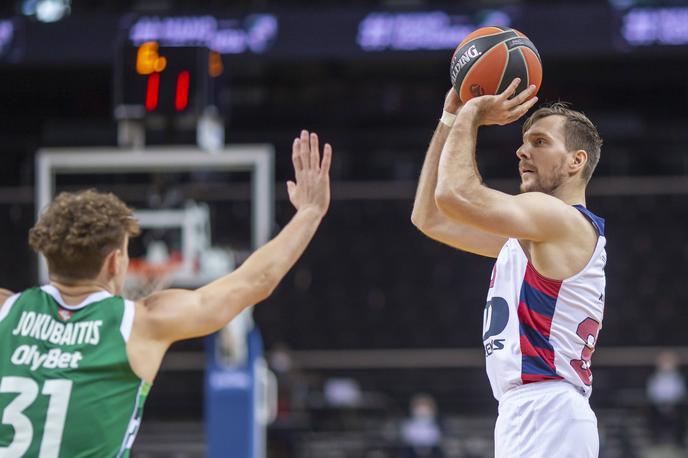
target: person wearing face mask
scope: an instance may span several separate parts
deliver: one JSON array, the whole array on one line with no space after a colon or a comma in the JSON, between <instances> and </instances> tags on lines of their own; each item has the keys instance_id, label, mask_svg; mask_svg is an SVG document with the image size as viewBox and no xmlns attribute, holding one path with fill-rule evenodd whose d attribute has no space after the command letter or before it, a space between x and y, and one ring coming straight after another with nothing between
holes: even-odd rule
<instances>
[{"instance_id":1,"label":"person wearing face mask","mask_svg":"<svg viewBox=\"0 0 688 458\"><path fill-rule=\"evenodd\" d=\"M440 447L442 435L437 419L437 409L436 404L433 398L426 394L417 394L411 399L410 406L410 417L402 423L401 432L401 438L406 447L408 458L439 458L442 456Z\"/></svg>"},{"instance_id":2,"label":"person wearing face mask","mask_svg":"<svg viewBox=\"0 0 688 458\"><path fill-rule=\"evenodd\" d=\"M686 382L680 371L678 354L668 350L662 352L657 356L655 372L647 380L646 392L651 408L650 425L652 430L655 446L665 448L660 451L665 455L680 455L684 445L684 441L686 423L684 409L684 404L686 393Z\"/></svg>"}]
</instances>

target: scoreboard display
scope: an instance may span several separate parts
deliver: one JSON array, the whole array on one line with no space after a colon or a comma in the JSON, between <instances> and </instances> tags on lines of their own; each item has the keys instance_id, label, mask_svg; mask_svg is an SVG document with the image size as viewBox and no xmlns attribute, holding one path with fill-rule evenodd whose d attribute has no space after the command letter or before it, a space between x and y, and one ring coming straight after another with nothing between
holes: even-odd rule
<instances>
[{"instance_id":1,"label":"scoreboard display","mask_svg":"<svg viewBox=\"0 0 688 458\"><path fill-rule=\"evenodd\" d=\"M114 103L116 112L118 107L126 106L130 112L132 107L139 108L136 112L168 116L181 115L199 115L209 106L216 106L224 68L220 54L203 47L163 47L151 40L138 46L127 46L122 49L115 65L114 87Z\"/></svg>"}]
</instances>

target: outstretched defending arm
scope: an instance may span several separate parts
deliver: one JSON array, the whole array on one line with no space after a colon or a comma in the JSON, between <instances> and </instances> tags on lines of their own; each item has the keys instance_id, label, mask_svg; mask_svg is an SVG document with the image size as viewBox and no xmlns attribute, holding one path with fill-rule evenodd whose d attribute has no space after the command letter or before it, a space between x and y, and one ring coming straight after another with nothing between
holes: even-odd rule
<instances>
[{"instance_id":1,"label":"outstretched defending arm","mask_svg":"<svg viewBox=\"0 0 688 458\"><path fill-rule=\"evenodd\" d=\"M438 208L451 219L465 225L503 237L510 237L540 242L554 239L566 231L572 215L571 209L557 198L538 192L530 192L514 196L485 187L476 172L475 154L478 126L494 124L504 125L515 121L524 115L538 99L533 96L535 87L531 86L513 98L512 97L520 80L516 79L501 95L476 97L467 102L457 117L441 154L435 198Z\"/></svg>"},{"instance_id":2,"label":"outstretched defending arm","mask_svg":"<svg viewBox=\"0 0 688 458\"><path fill-rule=\"evenodd\" d=\"M243 310L267 298L301 255L312 238L328 208L330 200L329 172L333 150L329 144L325 145L321 164L317 135L302 131L300 138L294 139L292 157L297 182L287 182L290 201L298 210L293 218L276 237L255 252L235 271L213 282L194 291L172 289L155 293L142 301L137 308L137 321L143 334L152 339L169 343L179 340L211 334L224 326Z\"/></svg>"},{"instance_id":3,"label":"outstretched defending arm","mask_svg":"<svg viewBox=\"0 0 688 458\"><path fill-rule=\"evenodd\" d=\"M411 218L412 222L419 230L432 239L461 250L489 257L497 257L506 239L491 233L474 228L451 219L440 211L435 202L435 191L437 186L440 155L451 130L451 126L439 122L431 141L426 154L417 189ZM450 113L456 113L461 110L459 98L454 89L450 89L445 98L444 111ZM477 167L474 171L479 178Z\"/></svg>"}]
</instances>

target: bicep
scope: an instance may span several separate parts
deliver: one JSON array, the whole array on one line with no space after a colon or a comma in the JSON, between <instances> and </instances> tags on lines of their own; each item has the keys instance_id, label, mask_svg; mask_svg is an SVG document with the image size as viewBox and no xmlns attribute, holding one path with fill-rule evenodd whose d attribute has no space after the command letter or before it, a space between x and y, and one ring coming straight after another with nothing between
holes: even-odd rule
<instances>
[{"instance_id":1,"label":"bicep","mask_svg":"<svg viewBox=\"0 0 688 458\"><path fill-rule=\"evenodd\" d=\"M491 189L483 187L477 195L455 199L442 196L438 198L438 207L449 216L474 228L500 237L521 239L541 242L556 239L564 233L573 213L572 208L559 199L540 192L529 192L514 196Z\"/></svg>"},{"instance_id":2,"label":"bicep","mask_svg":"<svg viewBox=\"0 0 688 458\"><path fill-rule=\"evenodd\" d=\"M196 290L168 289L153 294L142 301L141 316L146 334L155 340L171 342L212 334L226 325L244 309L264 299L259 288L238 269L238 270Z\"/></svg>"}]
</instances>

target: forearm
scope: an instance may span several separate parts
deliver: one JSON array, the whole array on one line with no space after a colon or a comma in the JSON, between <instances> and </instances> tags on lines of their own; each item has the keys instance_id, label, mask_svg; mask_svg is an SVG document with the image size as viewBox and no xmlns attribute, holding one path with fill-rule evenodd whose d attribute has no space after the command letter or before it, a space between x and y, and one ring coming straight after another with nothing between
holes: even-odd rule
<instances>
[{"instance_id":1,"label":"forearm","mask_svg":"<svg viewBox=\"0 0 688 458\"><path fill-rule=\"evenodd\" d=\"M438 172L438 181L434 196L441 210L445 212L446 205L455 206L478 198L483 187L481 177L478 171L475 155L477 141L478 123L477 111L468 104L459 114L448 136L440 157Z\"/></svg>"},{"instance_id":2,"label":"forearm","mask_svg":"<svg viewBox=\"0 0 688 458\"><path fill-rule=\"evenodd\" d=\"M246 306L252 305L268 297L277 285L299 258L313 237L319 225L323 215L314 210L306 209L297 212L291 220L276 237L254 252L236 271L213 282L199 289L203 295L205 303L220 303L225 302L224 296L234 293L239 283L247 288L239 295L245 298Z\"/></svg>"},{"instance_id":3,"label":"forearm","mask_svg":"<svg viewBox=\"0 0 688 458\"><path fill-rule=\"evenodd\" d=\"M439 211L436 205L434 196L437 185L438 177L438 169L441 153L450 132L450 127L440 122L437 127L429 145L426 153L419 180L416 192L412 215L412 222L419 227L436 216Z\"/></svg>"},{"instance_id":4,"label":"forearm","mask_svg":"<svg viewBox=\"0 0 688 458\"><path fill-rule=\"evenodd\" d=\"M298 210L290 221L277 236L258 250L243 263L242 267L258 275L263 273L267 278L271 291L287 273L300 257L312 239L324 215L313 209Z\"/></svg>"}]
</instances>

